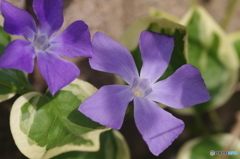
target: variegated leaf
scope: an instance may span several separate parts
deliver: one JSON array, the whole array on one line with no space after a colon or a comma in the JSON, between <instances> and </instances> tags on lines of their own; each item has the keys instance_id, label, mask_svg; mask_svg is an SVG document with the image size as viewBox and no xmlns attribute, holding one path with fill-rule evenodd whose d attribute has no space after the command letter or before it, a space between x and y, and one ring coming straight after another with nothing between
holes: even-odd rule
<instances>
[{"instance_id":1,"label":"variegated leaf","mask_svg":"<svg viewBox=\"0 0 240 159\"><path fill-rule=\"evenodd\" d=\"M24 92L28 92L28 90L25 90L26 88L27 87L31 89L33 89L32 88L28 82L27 80L27 76L24 72L16 70L8 69L1 69L0 67L0 102L4 101L5 100L9 99L15 95L16 93L23 94Z\"/></svg>"},{"instance_id":2,"label":"variegated leaf","mask_svg":"<svg viewBox=\"0 0 240 159\"><path fill-rule=\"evenodd\" d=\"M130 155L128 147L125 140L122 135L118 131L114 130L110 130L112 131L108 131L101 134L100 140L101 144L100 149L98 152L69 152L55 157L52 159L130 159Z\"/></svg>"},{"instance_id":3,"label":"variegated leaf","mask_svg":"<svg viewBox=\"0 0 240 159\"><path fill-rule=\"evenodd\" d=\"M235 151L238 153L240 153L240 141L237 137L230 134L218 134L210 137L205 138L201 137L196 138L189 141L184 144L180 149L177 155L176 159L201 159L216 158L221 156L219 155L215 155L211 156L210 153L210 151ZM229 155L228 158L229 159L239 159L239 155L235 155L237 154L233 155Z\"/></svg>"},{"instance_id":4,"label":"variegated leaf","mask_svg":"<svg viewBox=\"0 0 240 159\"><path fill-rule=\"evenodd\" d=\"M173 15L169 14L155 8L150 8L149 11L149 15L161 18L165 18L174 22L177 23L179 22L179 19Z\"/></svg>"},{"instance_id":5,"label":"variegated leaf","mask_svg":"<svg viewBox=\"0 0 240 159\"><path fill-rule=\"evenodd\" d=\"M102 126L94 122L80 113L77 109L82 102L96 91L97 89L88 83L80 80L76 80L65 87L54 96L49 93L42 95L36 92L29 93L22 96L17 99L14 104L11 111L10 121L11 131L16 144L21 152L29 158L38 159L47 159L65 152L72 151L99 151L99 134L109 129Z\"/></svg>"},{"instance_id":6,"label":"variegated leaf","mask_svg":"<svg viewBox=\"0 0 240 159\"><path fill-rule=\"evenodd\" d=\"M229 38L236 51L237 52L239 61L240 61L240 31L232 33L229 35Z\"/></svg>"},{"instance_id":7,"label":"variegated leaf","mask_svg":"<svg viewBox=\"0 0 240 159\"><path fill-rule=\"evenodd\" d=\"M183 114L194 114L194 111L209 111L215 109L223 104L228 101L231 96L234 92L234 88L237 82L238 76L238 69L239 65L237 55L228 38L224 31L221 28L213 19L201 6L195 6L190 9L181 22L184 26L185 24L188 28L188 57L189 63L198 68L200 71L204 79L211 96L211 100L205 103L197 105L193 107L186 108L181 110L174 110Z\"/></svg>"}]
</instances>

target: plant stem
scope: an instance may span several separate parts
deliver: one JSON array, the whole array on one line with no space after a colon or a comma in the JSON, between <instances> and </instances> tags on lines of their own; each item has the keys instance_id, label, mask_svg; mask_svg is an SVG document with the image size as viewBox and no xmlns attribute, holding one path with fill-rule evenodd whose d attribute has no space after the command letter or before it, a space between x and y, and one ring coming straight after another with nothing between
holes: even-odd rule
<instances>
[{"instance_id":1,"label":"plant stem","mask_svg":"<svg viewBox=\"0 0 240 159\"><path fill-rule=\"evenodd\" d=\"M238 1L239 0L230 0L230 2L229 2L225 12L224 17L221 22L220 24L223 29L226 30L230 20L237 5Z\"/></svg>"}]
</instances>

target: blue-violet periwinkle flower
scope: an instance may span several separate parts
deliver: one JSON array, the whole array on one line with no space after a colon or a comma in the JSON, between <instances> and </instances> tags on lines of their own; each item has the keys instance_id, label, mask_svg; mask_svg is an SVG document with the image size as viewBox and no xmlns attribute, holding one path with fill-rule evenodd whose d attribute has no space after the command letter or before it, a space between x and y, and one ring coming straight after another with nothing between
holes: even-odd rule
<instances>
[{"instance_id":1,"label":"blue-violet periwinkle flower","mask_svg":"<svg viewBox=\"0 0 240 159\"><path fill-rule=\"evenodd\" d=\"M184 122L176 118L166 111L161 108L155 101L171 107L179 109L188 107L200 103L208 101L210 97L200 73L196 68L188 64L183 65L170 76L164 80L156 82L165 71L169 64L174 45L174 38L166 35L163 35L147 31L143 31L140 36L139 44L143 63L143 65L139 76L135 63L130 53L125 47L101 33L97 33L94 35L92 44L93 50L93 57L89 59L91 67L97 70L116 74L123 78L129 85L109 85L101 87L97 92L87 99L80 105L79 110L81 112L94 121L98 122L103 125L116 129L120 129L123 123L125 112L129 103L133 100L134 106L134 119L137 127L143 138L147 144L150 150L154 155L158 155L163 151L177 138L184 128Z\"/></svg>"},{"instance_id":2,"label":"blue-violet periwinkle flower","mask_svg":"<svg viewBox=\"0 0 240 159\"><path fill-rule=\"evenodd\" d=\"M8 34L24 36L27 39L18 39L11 42L6 48L3 55L0 58L0 67L8 69L16 69L28 72L29 73L33 72L34 66L34 61L35 57L41 73L48 85L51 93L54 94L63 87L70 83L72 81L78 76L80 72L76 65L68 61L61 58L60 56L65 56L71 58L79 56L92 57L92 51L90 37L90 33L86 24L82 21L75 21L62 32L56 35L54 34L61 28L63 21L63 0L33 0L33 7L36 15L39 21L39 25L37 26L32 16L26 11L18 8L6 1L2 1L1 8L4 19L4 29Z\"/></svg>"}]
</instances>

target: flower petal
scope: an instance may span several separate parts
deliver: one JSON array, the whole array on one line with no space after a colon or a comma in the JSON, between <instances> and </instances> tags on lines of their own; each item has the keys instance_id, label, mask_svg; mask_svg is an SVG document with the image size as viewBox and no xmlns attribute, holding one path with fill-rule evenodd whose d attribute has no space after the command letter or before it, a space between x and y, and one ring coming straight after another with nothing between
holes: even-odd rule
<instances>
[{"instance_id":1,"label":"flower petal","mask_svg":"<svg viewBox=\"0 0 240 159\"><path fill-rule=\"evenodd\" d=\"M139 47L140 47L143 64L140 75L141 78L147 78L149 79L151 83L153 83L160 78L160 76L164 73L167 68L169 64L174 46L174 38L169 36L151 32L149 31L143 31L140 36L139 43Z\"/></svg>"},{"instance_id":2,"label":"flower petal","mask_svg":"<svg viewBox=\"0 0 240 159\"><path fill-rule=\"evenodd\" d=\"M188 64L181 66L173 75L162 81L160 81L156 83L152 86L153 92L147 97L150 99L161 103L171 107L179 109L191 106L208 101L210 98L209 92L207 91L206 86L203 79L202 78L200 72L194 67Z\"/></svg>"},{"instance_id":3,"label":"flower petal","mask_svg":"<svg viewBox=\"0 0 240 159\"><path fill-rule=\"evenodd\" d=\"M49 37L57 31L59 30L62 25L63 21L63 0L34 0L33 3L33 7L38 19L40 23L39 27L40 33L41 34L45 34L49 36Z\"/></svg>"},{"instance_id":4,"label":"flower petal","mask_svg":"<svg viewBox=\"0 0 240 159\"><path fill-rule=\"evenodd\" d=\"M75 22L70 25L70 26L61 33L55 36L51 39L51 45L49 49L48 47L48 52L50 51L58 54L64 56L71 58L78 56L92 57L92 50L90 38L90 33L88 29L88 26L82 21L75 21Z\"/></svg>"},{"instance_id":5,"label":"flower petal","mask_svg":"<svg viewBox=\"0 0 240 159\"><path fill-rule=\"evenodd\" d=\"M18 35L26 37L26 38L31 40L33 39L36 32L36 25L34 20L32 16L26 11L18 8L6 1L2 1L1 7L3 16L4 16L4 30L8 33L14 35Z\"/></svg>"},{"instance_id":6,"label":"flower petal","mask_svg":"<svg viewBox=\"0 0 240 159\"><path fill-rule=\"evenodd\" d=\"M29 41L21 39L17 40L15 40L8 45L5 50L3 55L0 58L0 66L1 68L10 69L16 69L24 71L29 73L33 72L34 64L34 60L36 53L34 52L34 48Z\"/></svg>"},{"instance_id":7,"label":"flower petal","mask_svg":"<svg viewBox=\"0 0 240 159\"><path fill-rule=\"evenodd\" d=\"M99 32L94 35L92 44L93 50L93 57L89 60L92 68L97 70L116 74L123 78L128 84L132 84L134 77L138 77L138 74L136 66L130 52L123 46L105 35Z\"/></svg>"},{"instance_id":8,"label":"flower petal","mask_svg":"<svg viewBox=\"0 0 240 159\"><path fill-rule=\"evenodd\" d=\"M76 65L59 57L59 56L54 54L48 53L42 52L44 53L38 53L37 58L38 65L41 73L48 85L51 93L53 95L62 88L70 83L76 78L78 77L80 72Z\"/></svg>"},{"instance_id":9,"label":"flower petal","mask_svg":"<svg viewBox=\"0 0 240 159\"><path fill-rule=\"evenodd\" d=\"M129 103L129 102L133 100L133 94L130 90L130 86L114 85L109 85L101 87L95 94L94 94L86 100L81 104L78 110L91 119L105 126L107 126L116 129L120 129L122 125L124 118L126 109Z\"/></svg>"},{"instance_id":10,"label":"flower petal","mask_svg":"<svg viewBox=\"0 0 240 159\"><path fill-rule=\"evenodd\" d=\"M164 110L155 103L145 98L140 98L136 97L135 99L134 97L134 118L138 129L149 148L152 153L157 156L158 155L168 147L172 144L172 142L180 135L184 128L184 122L176 118L169 113Z\"/></svg>"}]
</instances>

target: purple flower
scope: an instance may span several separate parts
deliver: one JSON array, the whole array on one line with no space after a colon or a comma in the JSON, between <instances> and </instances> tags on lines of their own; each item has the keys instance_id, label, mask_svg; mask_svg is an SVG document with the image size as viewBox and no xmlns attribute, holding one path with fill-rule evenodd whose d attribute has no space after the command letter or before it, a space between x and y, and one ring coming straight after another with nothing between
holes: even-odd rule
<instances>
[{"instance_id":1,"label":"purple flower","mask_svg":"<svg viewBox=\"0 0 240 159\"><path fill-rule=\"evenodd\" d=\"M46 81L53 96L60 89L74 80L78 76L80 72L76 65L61 58L60 56L65 56L71 58L78 56L82 56L91 57L92 52L89 29L87 25L82 21L75 21L62 32L56 36L55 33L61 28L63 21L63 0L33 0L33 7L39 21L39 25L37 26L32 16L26 11L18 8L3 0L1 6L3 16L5 17L4 26L4 30L8 33L14 35L20 35L25 37L27 39L19 39L12 42L7 46L3 55L0 59L0 67L8 69L18 69L29 73L33 72L35 58L41 73Z\"/></svg>"},{"instance_id":2,"label":"purple flower","mask_svg":"<svg viewBox=\"0 0 240 159\"><path fill-rule=\"evenodd\" d=\"M97 70L113 73L122 77L129 85L110 85L101 87L98 91L82 103L78 110L88 117L101 124L116 129L120 129L124 119L126 109L129 103L133 100L134 104L134 117L136 125L142 135L150 150L154 155L158 155L170 145L177 138L184 128L184 123L167 112L160 107L153 101L156 101L174 108L180 109L195 105L196 104L208 101L210 97L200 73L196 68L188 64L182 66L172 75L166 79L158 82L156 82L164 72L168 66L174 46L174 38L166 35L162 35L144 30L141 34L139 42L143 64L141 71L139 76L136 66L130 52L123 46L101 33L95 33L92 44L93 50L93 56L90 60L91 67Z\"/></svg>"}]
</instances>

